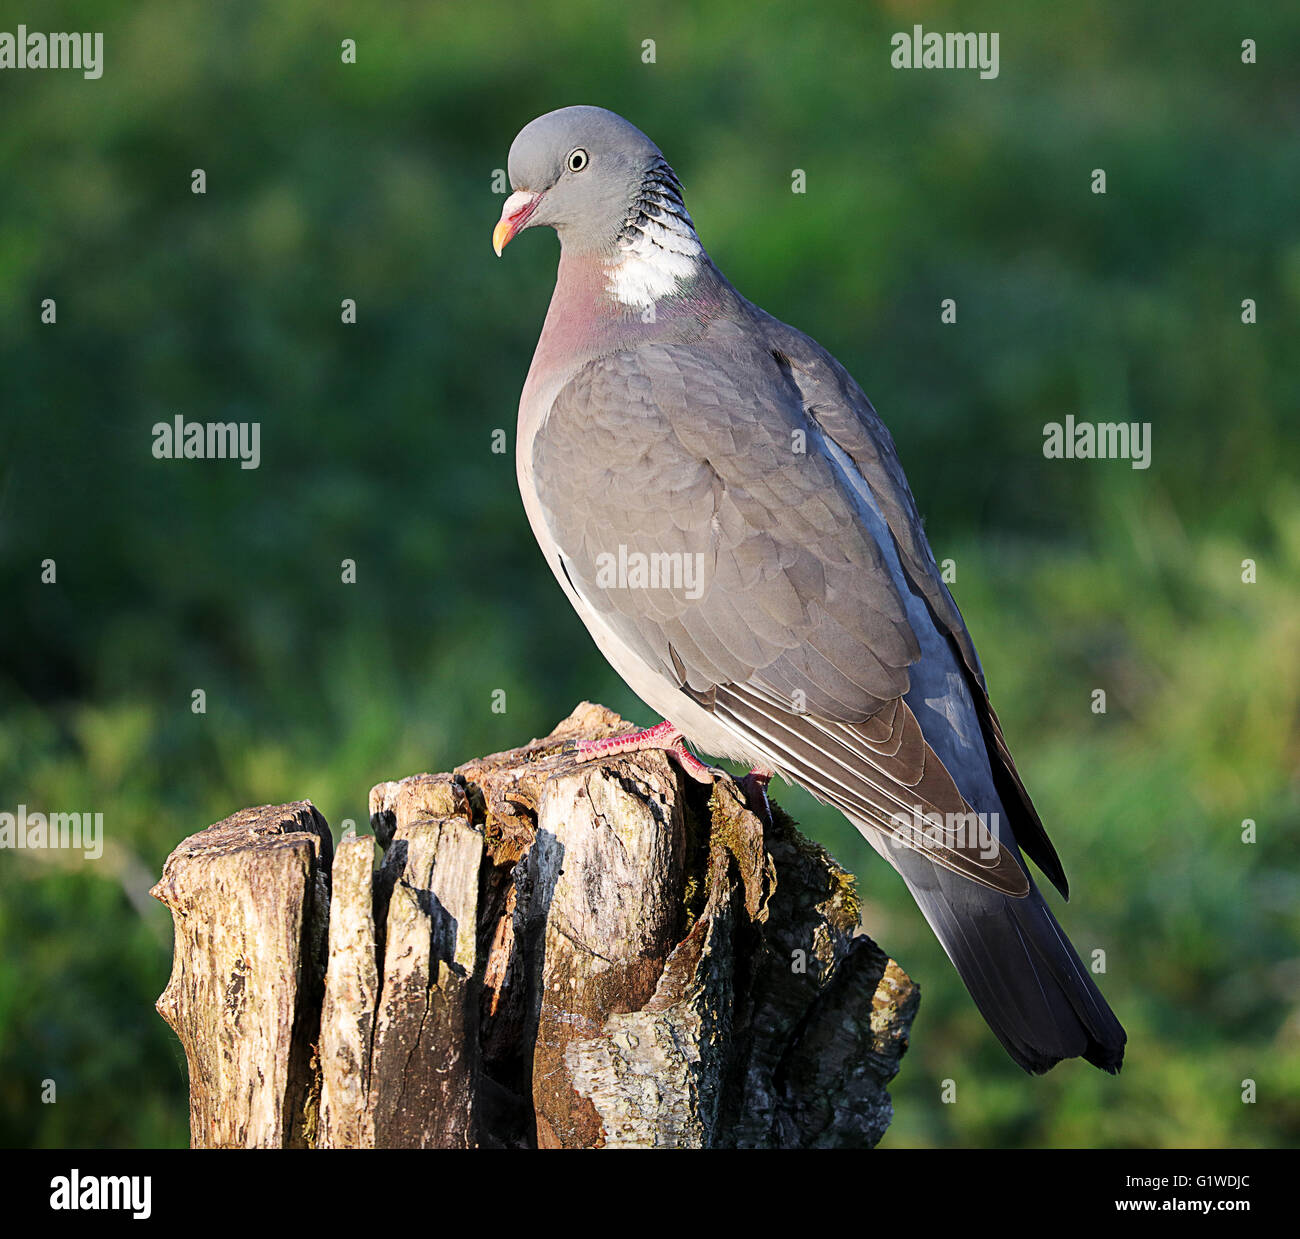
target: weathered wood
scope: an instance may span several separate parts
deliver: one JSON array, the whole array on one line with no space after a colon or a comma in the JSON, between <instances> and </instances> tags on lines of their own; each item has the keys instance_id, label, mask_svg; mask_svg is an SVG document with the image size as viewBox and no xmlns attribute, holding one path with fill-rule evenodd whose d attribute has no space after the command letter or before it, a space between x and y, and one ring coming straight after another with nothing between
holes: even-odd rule
<instances>
[{"instance_id":1,"label":"weathered wood","mask_svg":"<svg viewBox=\"0 0 1300 1239\"><path fill-rule=\"evenodd\" d=\"M311 1047L318 1025L324 967L331 837L324 820L309 802L247 809L187 839L168 858L161 881L150 892L172 911L175 936L173 973L156 1007L175 1031L185 1051L190 1075L190 1126L192 1147L303 1146L311 1141L315 1118L315 1071L311 1064Z\"/></svg>"},{"instance_id":2,"label":"weathered wood","mask_svg":"<svg viewBox=\"0 0 1300 1239\"><path fill-rule=\"evenodd\" d=\"M334 858L329 929L329 953L319 1050L321 1074L321 1099L320 1146L332 1148L371 1147L374 1143L374 1124L369 1102L375 1012L379 991L373 900L375 839L354 834L341 839Z\"/></svg>"},{"instance_id":3,"label":"weathered wood","mask_svg":"<svg viewBox=\"0 0 1300 1239\"><path fill-rule=\"evenodd\" d=\"M591 1099L578 1089L565 1054L573 1044L600 1034L611 1013L638 1010L650 999L671 949L682 913L680 901L685 845L684 811L677 778L664 753L650 753L618 766L579 768L548 779L539 806L536 837L526 858L524 914L527 938L536 948L533 978L539 1003L533 1060L533 1096L539 1147L590 1147L605 1141L603 1125Z\"/></svg>"},{"instance_id":4,"label":"weathered wood","mask_svg":"<svg viewBox=\"0 0 1300 1239\"><path fill-rule=\"evenodd\" d=\"M371 818L384 860L374 871L374 840L345 837L334 861L330 907L328 833L311 805L247 811L189 839L173 853L156 894L172 907L177 927L176 970L159 1006L187 1047L193 1143L386 1147L866 1147L879 1141L892 1114L886 1089L904 1050L919 994L903 972L860 931L852 879L777 809L760 821L729 778L709 789L689 780L661 753L640 753L583 764L564 751L566 741L629 729L615 714L585 702L547 738L458 768L377 785L371 792Z\"/></svg>"},{"instance_id":5,"label":"weathered wood","mask_svg":"<svg viewBox=\"0 0 1300 1239\"><path fill-rule=\"evenodd\" d=\"M372 1057L372 1104L376 1147L471 1147L474 1143L473 1108L478 1072L477 1031L477 994L473 984L477 956L476 945L478 878L483 849L482 834L462 817L440 819L426 818L399 825L384 860L397 871L388 906L382 981Z\"/></svg>"}]
</instances>

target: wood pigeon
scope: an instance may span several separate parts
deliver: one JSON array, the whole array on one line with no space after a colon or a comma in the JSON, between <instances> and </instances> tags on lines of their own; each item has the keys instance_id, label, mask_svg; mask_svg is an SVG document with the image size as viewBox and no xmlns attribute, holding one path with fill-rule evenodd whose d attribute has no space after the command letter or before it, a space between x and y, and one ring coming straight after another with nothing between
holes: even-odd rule
<instances>
[{"instance_id":1,"label":"wood pigeon","mask_svg":"<svg viewBox=\"0 0 1300 1239\"><path fill-rule=\"evenodd\" d=\"M509 152L510 194L492 238L497 253L526 227L554 227L562 243L556 285L518 408L517 475L527 515L548 564L605 657L639 697L666 720L649 731L585 746L593 754L651 746L670 750L694 778L713 775L684 745L750 764L760 782L776 772L842 811L903 878L993 1031L1018 1065L1035 1074L1075 1055L1114 1073L1121 1065L1126 1035L1036 888L1025 855L1067 896L1065 874L1008 751L971 638L937 567L890 434L854 378L816 342L750 303L722 275L700 243L674 172L654 143L626 120L599 107L575 106L542 115L520 131Z\"/></svg>"}]
</instances>

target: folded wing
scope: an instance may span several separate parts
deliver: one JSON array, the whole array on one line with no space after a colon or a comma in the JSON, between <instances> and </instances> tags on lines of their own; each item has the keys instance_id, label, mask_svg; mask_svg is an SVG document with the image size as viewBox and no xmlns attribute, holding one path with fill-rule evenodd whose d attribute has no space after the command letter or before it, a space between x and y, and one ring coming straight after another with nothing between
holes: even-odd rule
<instances>
[{"instance_id":1,"label":"folded wing","mask_svg":"<svg viewBox=\"0 0 1300 1239\"><path fill-rule=\"evenodd\" d=\"M579 594L638 656L769 757L772 766L896 844L996 891L1020 898L1030 887L1011 837L992 847L986 834L953 826L974 820L975 810L931 744L906 697L921 649L904 597L913 564L933 563L916 522L917 545L902 548L903 580L868 528L834 461L819 446L823 431L786 355L733 324L718 323L704 343L652 344L599 359L585 367L558 396L534 442L534 476L552 535ZM881 508L907 514L899 496L886 490Z\"/></svg>"}]
</instances>

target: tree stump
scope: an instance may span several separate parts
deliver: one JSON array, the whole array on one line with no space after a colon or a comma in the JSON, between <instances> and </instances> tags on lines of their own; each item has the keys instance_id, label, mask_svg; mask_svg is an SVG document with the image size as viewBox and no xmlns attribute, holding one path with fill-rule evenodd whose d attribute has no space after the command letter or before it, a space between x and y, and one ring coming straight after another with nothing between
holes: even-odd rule
<instances>
[{"instance_id":1,"label":"tree stump","mask_svg":"<svg viewBox=\"0 0 1300 1239\"><path fill-rule=\"evenodd\" d=\"M565 750L567 741L616 734L632 726L602 707L584 703L550 735L519 749L374 787L369 798L374 837L344 836L335 852L327 825L310 802L248 809L187 839L171 854L154 894L172 910L175 932L174 972L157 1006L184 1046L190 1073L191 1144L195 1147L870 1147L880 1140L893 1114L886 1084L896 1074L920 997L916 985L861 932L853 880L776 806L761 821L729 778L707 788L686 778L662 752L636 753L583 764Z\"/></svg>"}]
</instances>

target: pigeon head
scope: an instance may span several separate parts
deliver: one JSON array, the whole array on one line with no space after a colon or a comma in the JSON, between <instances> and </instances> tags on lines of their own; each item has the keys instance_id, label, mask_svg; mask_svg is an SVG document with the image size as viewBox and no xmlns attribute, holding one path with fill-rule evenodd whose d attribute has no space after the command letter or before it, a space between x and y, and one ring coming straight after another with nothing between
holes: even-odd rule
<instances>
[{"instance_id":1,"label":"pigeon head","mask_svg":"<svg viewBox=\"0 0 1300 1239\"><path fill-rule=\"evenodd\" d=\"M492 234L497 255L522 230L539 225L555 228L566 254L589 256L604 265L609 295L628 306L641 306L674 291L693 274L703 253L682 198L680 182L656 145L631 123L604 108L576 105L545 114L523 127L511 146L507 167L513 191Z\"/></svg>"}]
</instances>

